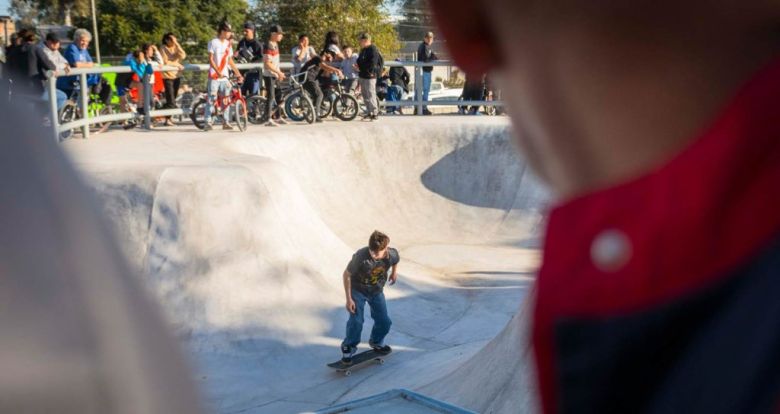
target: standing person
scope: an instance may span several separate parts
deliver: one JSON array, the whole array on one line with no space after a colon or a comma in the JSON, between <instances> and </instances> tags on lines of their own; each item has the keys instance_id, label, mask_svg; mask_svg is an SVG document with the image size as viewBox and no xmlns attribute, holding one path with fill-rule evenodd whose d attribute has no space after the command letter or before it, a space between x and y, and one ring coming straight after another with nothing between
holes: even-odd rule
<instances>
[{"instance_id":1,"label":"standing person","mask_svg":"<svg viewBox=\"0 0 780 414\"><path fill-rule=\"evenodd\" d=\"M420 62L431 62L439 59L438 58L433 49L434 36L433 32L427 32L424 37L423 42L419 45L417 53L417 60ZM432 76L433 66L424 66L422 69L422 101L428 101L432 80ZM425 105L423 109L423 115L431 115L431 113ZM416 100L419 100L419 96L416 96ZM415 114L418 112L415 108Z\"/></svg>"},{"instance_id":2,"label":"standing person","mask_svg":"<svg viewBox=\"0 0 780 414\"><path fill-rule=\"evenodd\" d=\"M383 63L381 55L377 47L372 44L371 36L367 33L362 33L360 37L361 50L357 60L357 64L359 71L359 83L366 108L366 112L362 119L373 120L378 120L378 101L376 91L376 85L377 79L381 74Z\"/></svg>"},{"instance_id":3,"label":"standing person","mask_svg":"<svg viewBox=\"0 0 780 414\"><path fill-rule=\"evenodd\" d=\"M45 42L39 46L48 60L52 65L50 70L54 70L54 75L58 76L69 73L70 69L68 62L62 55L59 50L61 43L60 39L54 32L50 32L46 36ZM56 93L57 107L59 110L68 98L64 91L57 89L55 85ZM45 82L46 89L48 90L49 86L48 82ZM45 74L41 77L45 79ZM48 100L48 93L46 95Z\"/></svg>"},{"instance_id":4,"label":"standing person","mask_svg":"<svg viewBox=\"0 0 780 414\"><path fill-rule=\"evenodd\" d=\"M371 316L374 322L369 342L369 346L378 352L384 354L388 354L392 351L391 347L385 344L384 340L390 329L392 322L388 314L383 288L389 279L390 285L394 285L397 280L397 266L401 258L396 249L388 247L390 240L388 236L378 231L374 231L369 238L368 246L360 249L354 254L343 274L343 282L346 298L346 308L350 315L346 327L346 336L341 346L343 364L350 364L360 342L364 318L364 307L368 302L371 312Z\"/></svg>"},{"instance_id":5,"label":"standing person","mask_svg":"<svg viewBox=\"0 0 780 414\"><path fill-rule=\"evenodd\" d=\"M507 366L531 368L537 377L513 384L536 383L543 413L599 412L688 413L775 413L780 405L780 242L780 42L771 28L780 25L780 2L754 3L735 16L734 5L717 1L687 2L612 2L519 2L515 0L475 0L452 7L449 0L432 0L432 5L458 65L469 73L491 72L501 78L518 143L533 169L550 187L554 196L546 227L543 257L530 307L529 340L532 347L529 364L507 362ZM518 358L528 350L515 349ZM494 40L487 48L483 39Z\"/></svg>"},{"instance_id":6,"label":"standing person","mask_svg":"<svg viewBox=\"0 0 780 414\"><path fill-rule=\"evenodd\" d=\"M169 32L163 36L161 54L164 65L179 68L175 71L167 71L162 73L165 91L166 107L170 109L176 108L176 101L181 81L181 74L184 68L183 62L186 57L186 53L180 45L175 35ZM169 115L165 122L165 126L174 126L172 119Z\"/></svg>"},{"instance_id":7,"label":"standing person","mask_svg":"<svg viewBox=\"0 0 780 414\"><path fill-rule=\"evenodd\" d=\"M345 56L339 46L340 44L340 38L337 32L333 31L330 31L326 33L323 49L325 51L332 51L337 61L343 60Z\"/></svg>"},{"instance_id":8,"label":"standing person","mask_svg":"<svg viewBox=\"0 0 780 414\"><path fill-rule=\"evenodd\" d=\"M279 124L284 124L288 123L281 117L281 103L278 101L276 92L277 82L282 81L286 78L280 67L280 57L278 43L283 39L283 32L281 26L275 24L271 26L269 38L265 44L263 50L263 60L264 64L263 73L264 86L266 91L267 101L266 112L269 118L265 125L271 127L275 127ZM272 114L272 109L275 103L276 109Z\"/></svg>"},{"instance_id":9,"label":"standing person","mask_svg":"<svg viewBox=\"0 0 780 414\"><path fill-rule=\"evenodd\" d=\"M136 107L136 115L143 115L147 112L144 106L145 90L143 82L144 76L153 76L153 68L146 58L146 54L143 49L139 49L130 53L125 59L124 64L131 67L130 83L118 82L117 88L120 99L121 110L125 112L129 111L128 105L131 98L129 89L135 89L137 98ZM128 129L135 127L138 123L134 120L130 120L124 124L123 128Z\"/></svg>"},{"instance_id":10,"label":"standing person","mask_svg":"<svg viewBox=\"0 0 780 414\"><path fill-rule=\"evenodd\" d=\"M340 62L340 66L343 76L342 84L345 93L350 93L354 90L358 80L358 74L355 68L356 68L358 55L353 52L353 48L349 45L344 45L342 48L344 55L344 59Z\"/></svg>"},{"instance_id":11,"label":"standing person","mask_svg":"<svg viewBox=\"0 0 780 414\"><path fill-rule=\"evenodd\" d=\"M293 69L293 74L297 74L302 72L302 66L306 64L311 59L316 56L316 52L313 47L309 43L309 37L305 34L301 34L298 39L298 44L291 50Z\"/></svg>"},{"instance_id":12,"label":"standing person","mask_svg":"<svg viewBox=\"0 0 780 414\"><path fill-rule=\"evenodd\" d=\"M95 66L94 62L89 52L88 48L92 38L91 33L85 29L78 29L74 32L73 41L66 49L64 56L68 61L72 68L91 68ZM99 95L100 101L106 106L110 105L112 91L111 87L105 79L100 74L91 74L87 76L87 84L91 93ZM77 76L59 77L56 86L67 93L65 94L71 95L73 88L73 83L79 80Z\"/></svg>"},{"instance_id":13,"label":"standing person","mask_svg":"<svg viewBox=\"0 0 780 414\"><path fill-rule=\"evenodd\" d=\"M256 35L256 26L251 22L245 22L243 26L243 33L244 37L239 41L236 56L243 56L248 63L257 63L262 61L263 57L263 48L262 44ZM244 82L241 87L242 93L245 97L254 96L260 94L260 76L259 69L252 69L244 73Z\"/></svg>"},{"instance_id":14,"label":"standing person","mask_svg":"<svg viewBox=\"0 0 780 414\"><path fill-rule=\"evenodd\" d=\"M485 75L468 75L467 73L463 88L462 95L464 101L479 100L484 100L485 82ZM459 114L464 115L466 114L475 115L479 114L479 106L473 105L469 108L464 105L459 107Z\"/></svg>"},{"instance_id":15,"label":"standing person","mask_svg":"<svg viewBox=\"0 0 780 414\"><path fill-rule=\"evenodd\" d=\"M218 28L218 36L210 41L208 46L209 62L209 77L207 82L208 98L208 104L205 110L205 122L204 131L212 130L211 119L215 101L220 93L225 96L230 93L229 68L233 70L237 77L240 83L243 78L235 64L233 58L233 52L230 40L232 33L232 29L229 23L223 21ZM223 117L223 130L234 130L233 126L229 123L230 115L230 107L224 109Z\"/></svg>"},{"instance_id":16,"label":"standing person","mask_svg":"<svg viewBox=\"0 0 780 414\"><path fill-rule=\"evenodd\" d=\"M391 84L388 88L388 92L387 101L400 101L404 99L409 91L410 74L406 68L402 66L392 66L388 72L388 79ZM401 105L396 107L387 107L387 113L397 113L401 116L403 113ZM397 62L400 62L400 59L396 59Z\"/></svg>"}]
</instances>

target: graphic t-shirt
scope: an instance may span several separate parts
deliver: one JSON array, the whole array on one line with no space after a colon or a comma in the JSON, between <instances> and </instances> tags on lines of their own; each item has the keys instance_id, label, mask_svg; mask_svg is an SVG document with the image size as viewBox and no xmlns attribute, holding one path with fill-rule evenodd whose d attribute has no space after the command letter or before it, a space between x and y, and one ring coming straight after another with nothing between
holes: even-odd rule
<instances>
[{"instance_id":1,"label":"graphic t-shirt","mask_svg":"<svg viewBox=\"0 0 780 414\"><path fill-rule=\"evenodd\" d=\"M380 292L383 288L388 278L388 271L401 260L397 250L389 247L386 257L381 259L375 260L372 258L368 247L364 247L355 253L347 267L347 271L351 274L351 279L352 287L359 291L366 293L373 293Z\"/></svg>"},{"instance_id":2,"label":"graphic t-shirt","mask_svg":"<svg viewBox=\"0 0 780 414\"><path fill-rule=\"evenodd\" d=\"M280 57L278 45L276 42L269 41L264 44L263 50L264 56L264 61L268 61L272 63L278 70L280 63ZM263 72L263 76L277 78L277 75L264 67Z\"/></svg>"},{"instance_id":3,"label":"graphic t-shirt","mask_svg":"<svg viewBox=\"0 0 780 414\"><path fill-rule=\"evenodd\" d=\"M209 42L208 47L208 53L213 54L217 67L221 69L218 74L210 66L209 73L210 78L220 78L229 76L228 62L233 53L230 41L226 40L222 41L218 37Z\"/></svg>"}]
</instances>

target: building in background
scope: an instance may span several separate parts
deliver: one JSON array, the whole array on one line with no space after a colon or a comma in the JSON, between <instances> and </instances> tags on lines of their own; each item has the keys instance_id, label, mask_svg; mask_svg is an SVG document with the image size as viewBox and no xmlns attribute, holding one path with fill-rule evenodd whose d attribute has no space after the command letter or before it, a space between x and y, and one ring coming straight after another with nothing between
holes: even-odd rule
<instances>
[{"instance_id":1,"label":"building in background","mask_svg":"<svg viewBox=\"0 0 780 414\"><path fill-rule=\"evenodd\" d=\"M0 15L0 40L2 41L2 45L9 45L11 35L15 33L16 31L14 20L10 16L6 15Z\"/></svg>"}]
</instances>

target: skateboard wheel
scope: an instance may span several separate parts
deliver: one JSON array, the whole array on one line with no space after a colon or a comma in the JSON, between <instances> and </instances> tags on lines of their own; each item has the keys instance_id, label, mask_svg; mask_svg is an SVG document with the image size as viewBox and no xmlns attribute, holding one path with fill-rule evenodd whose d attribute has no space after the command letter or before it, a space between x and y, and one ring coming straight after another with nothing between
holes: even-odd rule
<instances>
[{"instance_id":1,"label":"skateboard wheel","mask_svg":"<svg viewBox=\"0 0 780 414\"><path fill-rule=\"evenodd\" d=\"M344 374L345 376L349 376L351 375L351 371L349 370L345 371Z\"/></svg>"},{"instance_id":2,"label":"skateboard wheel","mask_svg":"<svg viewBox=\"0 0 780 414\"><path fill-rule=\"evenodd\" d=\"M381 365L383 365L385 362L385 360L383 359L378 359L378 363Z\"/></svg>"}]
</instances>

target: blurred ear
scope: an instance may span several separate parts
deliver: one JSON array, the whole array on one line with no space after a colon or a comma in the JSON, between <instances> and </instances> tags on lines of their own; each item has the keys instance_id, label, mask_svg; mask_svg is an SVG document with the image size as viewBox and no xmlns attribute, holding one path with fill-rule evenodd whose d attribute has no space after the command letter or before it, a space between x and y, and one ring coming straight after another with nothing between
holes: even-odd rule
<instances>
[{"instance_id":1,"label":"blurred ear","mask_svg":"<svg viewBox=\"0 0 780 414\"><path fill-rule=\"evenodd\" d=\"M430 3L440 30L444 35L448 49L459 67L469 74L481 75L500 67L504 61L499 40L494 31L495 24L487 17L485 9L488 5L488 0L477 0L453 2L449 0L431 0Z\"/></svg>"}]
</instances>

